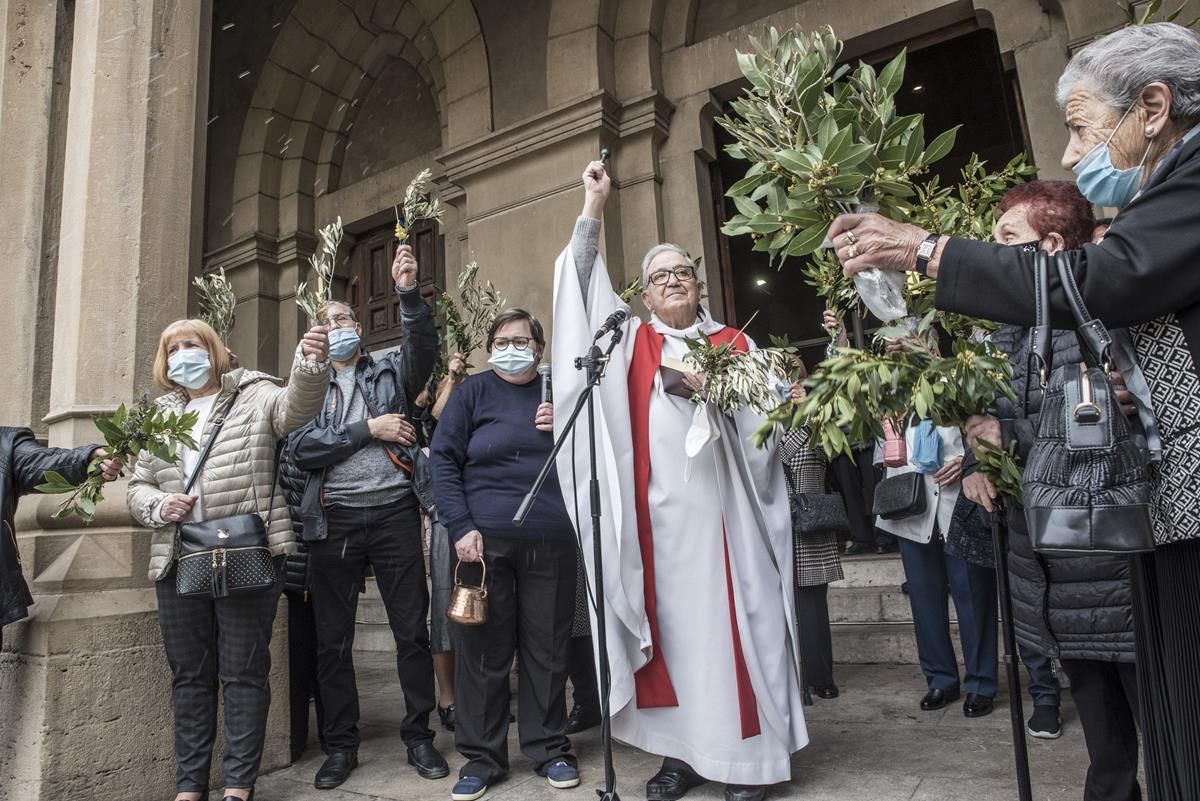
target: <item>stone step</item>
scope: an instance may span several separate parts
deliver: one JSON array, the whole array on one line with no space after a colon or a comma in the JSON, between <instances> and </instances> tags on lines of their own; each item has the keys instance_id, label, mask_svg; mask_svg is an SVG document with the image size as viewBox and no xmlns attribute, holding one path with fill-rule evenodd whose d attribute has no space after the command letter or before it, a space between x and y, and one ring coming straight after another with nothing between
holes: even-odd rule
<instances>
[{"instance_id":1,"label":"stone step","mask_svg":"<svg viewBox=\"0 0 1200 801\"><path fill-rule=\"evenodd\" d=\"M838 664L918 664L915 633L911 622L894 623L831 623L834 662ZM951 636L959 663L962 664L957 623L952 623Z\"/></svg>"},{"instance_id":2,"label":"stone step","mask_svg":"<svg viewBox=\"0 0 1200 801\"><path fill-rule=\"evenodd\" d=\"M892 554L846 557L841 559L845 579L830 585L831 589L847 587L885 587L898 588L905 580L903 567L898 554Z\"/></svg>"},{"instance_id":3,"label":"stone step","mask_svg":"<svg viewBox=\"0 0 1200 801\"><path fill-rule=\"evenodd\" d=\"M879 587L847 587L831 585L828 595L828 603L831 623L865 624L870 623L911 623L912 616L909 598L899 588ZM951 621L956 621L956 610L948 600L948 608Z\"/></svg>"}]
</instances>

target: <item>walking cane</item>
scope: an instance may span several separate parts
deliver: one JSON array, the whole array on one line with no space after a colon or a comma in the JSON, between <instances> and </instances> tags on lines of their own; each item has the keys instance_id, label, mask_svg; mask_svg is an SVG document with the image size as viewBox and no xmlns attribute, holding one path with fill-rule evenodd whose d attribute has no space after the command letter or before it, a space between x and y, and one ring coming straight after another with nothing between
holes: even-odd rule
<instances>
[{"instance_id":1,"label":"walking cane","mask_svg":"<svg viewBox=\"0 0 1200 801\"><path fill-rule=\"evenodd\" d=\"M1010 700L1011 725L1018 792L1020 801L1033 801L1018 662L1016 654L1016 642L1012 613L1007 556L1007 542L1008 534L1006 512L1003 500L997 499L995 511L991 514L991 527L996 568L1003 646L1003 655Z\"/></svg>"}]
</instances>

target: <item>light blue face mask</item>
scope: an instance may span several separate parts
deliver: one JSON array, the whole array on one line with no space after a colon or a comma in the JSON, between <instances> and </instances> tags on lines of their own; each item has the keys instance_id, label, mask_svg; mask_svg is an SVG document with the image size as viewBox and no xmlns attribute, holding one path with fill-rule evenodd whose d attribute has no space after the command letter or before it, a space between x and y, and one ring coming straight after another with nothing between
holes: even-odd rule
<instances>
[{"instance_id":1,"label":"light blue face mask","mask_svg":"<svg viewBox=\"0 0 1200 801\"><path fill-rule=\"evenodd\" d=\"M1134 107L1130 106L1106 141L1097 145L1074 166L1073 171L1077 178L1077 186L1087 200L1100 206L1122 208L1132 200L1141 185L1144 166L1151 144L1147 148L1139 165L1125 169L1118 169L1112 164L1109 143Z\"/></svg>"},{"instance_id":2,"label":"light blue face mask","mask_svg":"<svg viewBox=\"0 0 1200 801\"><path fill-rule=\"evenodd\" d=\"M328 336L329 344L329 355L332 360L339 362L346 362L352 359L358 352L361 338L355 328L336 328L329 332Z\"/></svg>"},{"instance_id":3,"label":"light blue face mask","mask_svg":"<svg viewBox=\"0 0 1200 801\"><path fill-rule=\"evenodd\" d=\"M493 350L488 362L501 372L511 377L518 376L530 369L536 361L532 343L526 349L520 350L511 344L503 348Z\"/></svg>"},{"instance_id":4,"label":"light blue face mask","mask_svg":"<svg viewBox=\"0 0 1200 801\"><path fill-rule=\"evenodd\" d=\"M171 381L187 389L193 390L200 389L208 384L212 368L208 352L201 348L186 348L178 351L168 357L168 376Z\"/></svg>"}]
</instances>

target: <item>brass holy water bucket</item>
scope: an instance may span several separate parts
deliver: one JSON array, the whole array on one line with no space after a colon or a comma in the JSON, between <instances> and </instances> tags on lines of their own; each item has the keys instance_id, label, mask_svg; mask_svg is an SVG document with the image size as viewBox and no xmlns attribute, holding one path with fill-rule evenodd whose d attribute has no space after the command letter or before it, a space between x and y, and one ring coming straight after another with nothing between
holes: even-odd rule
<instances>
[{"instance_id":1,"label":"brass holy water bucket","mask_svg":"<svg viewBox=\"0 0 1200 801\"><path fill-rule=\"evenodd\" d=\"M484 624L487 620L486 564L481 561L480 564L483 570L481 581L478 587L463 585L460 580L458 572L463 562L456 564L454 579L455 584L446 613L448 619L459 624L472 626Z\"/></svg>"}]
</instances>

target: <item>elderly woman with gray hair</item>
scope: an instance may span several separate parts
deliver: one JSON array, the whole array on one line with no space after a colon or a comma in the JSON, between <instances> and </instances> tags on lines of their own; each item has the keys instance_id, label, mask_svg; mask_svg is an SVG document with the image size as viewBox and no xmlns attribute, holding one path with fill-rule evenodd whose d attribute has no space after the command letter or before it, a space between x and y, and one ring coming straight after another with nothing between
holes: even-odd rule
<instances>
[{"instance_id":1,"label":"elderly woman with gray hair","mask_svg":"<svg viewBox=\"0 0 1200 801\"><path fill-rule=\"evenodd\" d=\"M726 801L760 801L766 785L787 781L791 775L790 755L806 744L793 617L790 514L781 463L774 449L756 450L747 440L764 418L750 408L724 413L703 395L704 380L686 360L690 342L705 340L747 352L755 347L745 334L713 320L701 304L702 285L691 257L677 245L658 244L641 260L642 301L651 313L648 323L634 317L613 353L597 395L601 494L601 539L605 555L605 607L612 678L610 701L613 736L666 759L645 788L649 801L674 801L705 780L724 783ZM553 356L556 403L570 409L585 383L573 360L588 351L602 322L629 309L613 290L598 248L601 217L611 183L603 162L591 162L583 175L585 202L571 241L556 263ZM590 472L585 436L558 458L559 476L584 547L589 576L594 579L588 492L580 490Z\"/></svg>"},{"instance_id":2,"label":"elderly woman with gray hair","mask_svg":"<svg viewBox=\"0 0 1200 801\"><path fill-rule=\"evenodd\" d=\"M1062 163L1077 174L1079 188L1091 202L1120 210L1103 241L1074 251L1076 278L1089 311L1109 326L1129 326L1141 368L1147 380L1164 447L1162 463L1151 466L1154 481L1153 520L1157 551L1133 558L1135 630L1148 794L1160 801L1192 801L1200 797L1200 691L1195 672L1200 652L1200 396L1200 138L1200 35L1173 23L1156 23L1116 31L1077 52L1060 78L1057 95L1070 135ZM1035 321L1032 257L1015 248L943 237L875 215L845 215L835 222L829 234L848 274L872 267L923 272L936 279L939 308L1026 326ZM1074 327L1066 297L1057 281L1050 284L1053 327Z\"/></svg>"}]
</instances>

